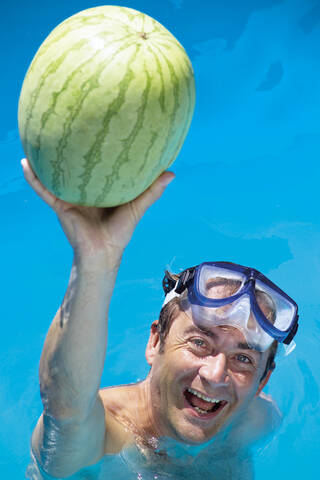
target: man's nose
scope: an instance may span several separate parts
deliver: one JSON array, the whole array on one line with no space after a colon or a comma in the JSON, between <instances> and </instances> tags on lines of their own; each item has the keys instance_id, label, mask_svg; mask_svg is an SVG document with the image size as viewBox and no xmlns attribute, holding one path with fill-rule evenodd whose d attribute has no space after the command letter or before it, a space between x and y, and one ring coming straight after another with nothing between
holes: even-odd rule
<instances>
[{"instance_id":1,"label":"man's nose","mask_svg":"<svg viewBox=\"0 0 320 480\"><path fill-rule=\"evenodd\" d=\"M206 357L203 362L199 370L199 374L202 378L202 379L215 386L224 386L228 385L230 379L228 374L227 367L227 359L225 353L218 353L218 354Z\"/></svg>"}]
</instances>

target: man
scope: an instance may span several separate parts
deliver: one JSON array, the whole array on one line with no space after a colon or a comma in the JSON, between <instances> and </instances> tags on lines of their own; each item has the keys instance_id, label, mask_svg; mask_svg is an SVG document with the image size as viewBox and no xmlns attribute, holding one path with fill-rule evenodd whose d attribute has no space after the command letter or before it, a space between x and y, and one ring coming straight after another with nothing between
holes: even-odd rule
<instances>
[{"instance_id":1,"label":"man","mask_svg":"<svg viewBox=\"0 0 320 480\"><path fill-rule=\"evenodd\" d=\"M59 200L44 188L32 171L26 159L22 163L27 181L57 214L63 229L74 251L74 259L67 293L47 335L40 363L40 387L44 410L33 433L32 449L43 478L66 478L80 471L78 478L88 478L80 474L105 457L120 453L131 471L139 472L140 478L161 478L169 476L176 478L245 479L252 478L252 470L248 462L247 449L258 438L269 434L279 422L279 415L274 404L262 392L274 368L274 357L278 341L290 343L297 328L297 308L294 302L279 289L255 270L221 262L212 262L188 269L178 276L167 273L164 282L166 298L159 320L153 323L146 351L146 358L151 368L145 381L132 385L99 390L106 349L108 309L122 254L138 222L146 210L162 193L174 176L169 172L164 172L151 187L132 202L112 209L75 206ZM109 478L110 468L106 462L105 476L93 478Z\"/></svg>"}]
</instances>

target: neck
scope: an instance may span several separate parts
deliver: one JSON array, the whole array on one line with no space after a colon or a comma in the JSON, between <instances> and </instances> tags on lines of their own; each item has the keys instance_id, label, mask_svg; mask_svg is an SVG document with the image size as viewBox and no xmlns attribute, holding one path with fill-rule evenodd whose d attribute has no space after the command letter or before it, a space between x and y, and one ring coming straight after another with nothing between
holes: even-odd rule
<instances>
[{"instance_id":1,"label":"neck","mask_svg":"<svg viewBox=\"0 0 320 480\"><path fill-rule=\"evenodd\" d=\"M147 442L154 445L160 437L164 437L165 433L161 427L162 423L159 418L159 408L155 403L155 399L152 397L151 392L150 378L149 376L143 381L136 385L137 389L137 394L138 404L132 413L135 423Z\"/></svg>"}]
</instances>

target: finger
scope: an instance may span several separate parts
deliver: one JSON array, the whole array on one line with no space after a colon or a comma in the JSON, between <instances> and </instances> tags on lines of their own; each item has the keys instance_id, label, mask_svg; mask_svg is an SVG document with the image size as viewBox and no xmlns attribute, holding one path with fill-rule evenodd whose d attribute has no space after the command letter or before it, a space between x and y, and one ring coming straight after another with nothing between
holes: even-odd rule
<instances>
[{"instance_id":1,"label":"finger","mask_svg":"<svg viewBox=\"0 0 320 480\"><path fill-rule=\"evenodd\" d=\"M173 172L166 171L161 174L149 188L134 200L133 199L132 204L136 212L140 219L147 209L157 200L161 197L168 184L176 177Z\"/></svg>"},{"instance_id":2,"label":"finger","mask_svg":"<svg viewBox=\"0 0 320 480\"><path fill-rule=\"evenodd\" d=\"M26 158L21 160L21 163L23 170L25 178L28 183L34 190L50 207L54 208L59 199L55 196L45 188L33 171L27 159Z\"/></svg>"}]
</instances>

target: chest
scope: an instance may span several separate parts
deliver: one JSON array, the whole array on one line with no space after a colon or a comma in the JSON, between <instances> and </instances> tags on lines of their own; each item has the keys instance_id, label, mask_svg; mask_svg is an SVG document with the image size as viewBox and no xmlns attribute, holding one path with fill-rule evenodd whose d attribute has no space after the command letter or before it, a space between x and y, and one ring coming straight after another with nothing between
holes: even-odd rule
<instances>
[{"instance_id":1,"label":"chest","mask_svg":"<svg viewBox=\"0 0 320 480\"><path fill-rule=\"evenodd\" d=\"M123 450L119 455L122 463L122 468L127 469L128 473L127 479L131 478L130 474L133 474L133 478L141 480L201 480L249 480L252 478L251 473L251 466L248 458L231 456L225 454L219 455L208 452L194 456L183 453L179 456L179 451L174 457L168 456L165 452L153 453L142 452L134 446Z\"/></svg>"}]
</instances>

